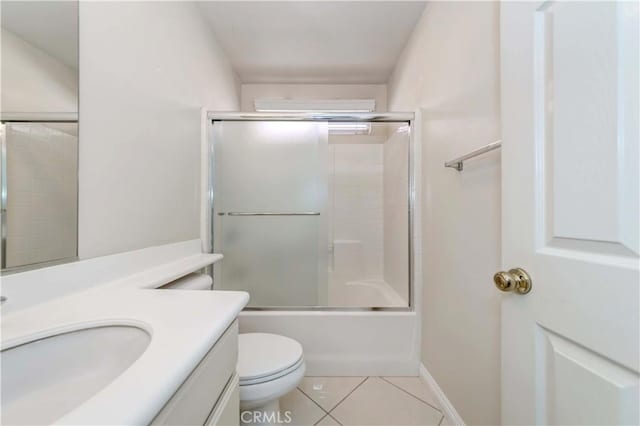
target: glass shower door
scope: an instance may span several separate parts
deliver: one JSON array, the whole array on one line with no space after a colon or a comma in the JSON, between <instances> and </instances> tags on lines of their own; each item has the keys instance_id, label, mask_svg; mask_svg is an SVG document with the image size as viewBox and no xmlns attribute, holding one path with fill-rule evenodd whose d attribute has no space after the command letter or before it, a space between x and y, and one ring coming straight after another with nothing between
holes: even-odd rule
<instances>
[{"instance_id":1,"label":"glass shower door","mask_svg":"<svg viewBox=\"0 0 640 426\"><path fill-rule=\"evenodd\" d=\"M328 255L327 236L327 155L328 131L326 122L262 121L216 121L213 125L214 150L213 221L214 252L224 253L225 259L215 267L215 288L222 290L245 290L251 294L250 306L316 306L326 304L327 292Z\"/></svg>"}]
</instances>

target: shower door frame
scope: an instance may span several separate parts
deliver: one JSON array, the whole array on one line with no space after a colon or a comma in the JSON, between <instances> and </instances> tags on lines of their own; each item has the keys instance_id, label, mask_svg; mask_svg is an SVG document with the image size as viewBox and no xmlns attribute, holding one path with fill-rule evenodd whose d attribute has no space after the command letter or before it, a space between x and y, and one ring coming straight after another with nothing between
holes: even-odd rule
<instances>
[{"instance_id":1,"label":"shower door frame","mask_svg":"<svg viewBox=\"0 0 640 426\"><path fill-rule=\"evenodd\" d=\"M207 249L209 253L213 253L214 233L215 173L215 157L213 125L217 122L232 121L238 122L265 121L285 121L298 122L302 121L333 122L404 123L409 124L408 177L408 266L409 270L408 295L408 307L360 307L316 306L281 306L245 307L244 311L329 311L348 312L359 311L370 312L374 311L387 312L415 312L416 308L415 297L415 278L414 221L414 216L416 193L414 147L416 141L415 116L414 112L390 112L386 113L364 112L271 112L267 113L259 112L215 112L209 111L207 115L207 152L208 158L207 195L206 222L208 227L207 234L208 238ZM213 279L213 269L209 268L208 272Z\"/></svg>"}]
</instances>

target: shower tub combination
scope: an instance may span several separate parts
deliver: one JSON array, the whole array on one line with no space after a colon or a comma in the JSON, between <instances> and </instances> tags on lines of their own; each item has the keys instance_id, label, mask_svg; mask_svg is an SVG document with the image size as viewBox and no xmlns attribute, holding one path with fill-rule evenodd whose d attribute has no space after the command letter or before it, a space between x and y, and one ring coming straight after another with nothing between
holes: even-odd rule
<instances>
[{"instance_id":1,"label":"shower tub combination","mask_svg":"<svg viewBox=\"0 0 640 426\"><path fill-rule=\"evenodd\" d=\"M226 258L212 270L216 290L245 290L251 295L250 304L240 317L241 332L273 332L294 338L303 344L309 375L417 375L419 362L419 321L415 304L417 267L414 250L417 232L414 216L417 149L413 113L209 113L209 157L208 220L211 251L224 254Z\"/></svg>"}]
</instances>

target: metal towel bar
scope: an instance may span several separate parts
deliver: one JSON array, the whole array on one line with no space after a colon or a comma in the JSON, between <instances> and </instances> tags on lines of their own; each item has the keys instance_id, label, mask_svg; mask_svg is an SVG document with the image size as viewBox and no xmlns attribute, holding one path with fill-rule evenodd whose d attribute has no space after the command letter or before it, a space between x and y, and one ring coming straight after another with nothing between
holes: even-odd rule
<instances>
[{"instance_id":1,"label":"metal towel bar","mask_svg":"<svg viewBox=\"0 0 640 426\"><path fill-rule=\"evenodd\" d=\"M497 149L501 147L501 140L497 140L467 154L447 162L443 165L446 167L454 168L459 171L463 171L463 162L469 159L493 150Z\"/></svg>"},{"instance_id":2,"label":"metal towel bar","mask_svg":"<svg viewBox=\"0 0 640 426\"><path fill-rule=\"evenodd\" d=\"M320 212L295 212L291 213L285 212L229 212L227 213L221 212L217 214L221 216L225 215L232 216L316 216L320 215Z\"/></svg>"}]
</instances>

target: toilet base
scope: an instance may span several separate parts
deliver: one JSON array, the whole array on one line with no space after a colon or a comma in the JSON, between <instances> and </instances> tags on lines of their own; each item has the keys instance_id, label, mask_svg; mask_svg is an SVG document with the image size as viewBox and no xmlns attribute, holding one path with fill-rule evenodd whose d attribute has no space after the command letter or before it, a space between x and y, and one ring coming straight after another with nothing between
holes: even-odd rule
<instances>
[{"instance_id":1,"label":"toilet base","mask_svg":"<svg viewBox=\"0 0 640 426\"><path fill-rule=\"evenodd\" d=\"M280 408L279 399L276 399L263 405L249 409L240 409L240 425L245 426L259 426L274 425L290 423L291 421L290 413L286 412L280 412Z\"/></svg>"},{"instance_id":2,"label":"toilet base","mask_svg":"<svg viewBox=\"0 0 640 426\"><path fill-rule=\"evenodd\" d=\"M284 375L268 381L267 382L243 385L242 381L239 387L240 405L240 420L242 425L281 425L291 424L292 420L290 411L280 411L279 399L290 392L293 391L303 378L305 371L305 364L303 359L294 370L288 372Z\"/></svg>"}]
</instances>

